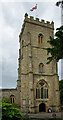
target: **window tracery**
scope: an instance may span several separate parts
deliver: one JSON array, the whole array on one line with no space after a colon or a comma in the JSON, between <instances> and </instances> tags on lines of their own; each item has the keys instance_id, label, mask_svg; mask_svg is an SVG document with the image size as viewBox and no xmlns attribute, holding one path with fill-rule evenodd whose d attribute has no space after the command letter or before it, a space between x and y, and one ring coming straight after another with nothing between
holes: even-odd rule
<instances>
[{"instance_id":1,"label":"window tracery","mask_svg":"<svg viewBox=\"0 0 63 120\"><path fill-rule=\"evenodd\" d=\"M40 34L38 36L38 43L41 44L42 42L43 36L44 35Z\"/></svg>"},{"instance_id":2,"label":"window tracery","mask_svg":"<svg viewBox=\"0 0 63 120\"><path fill-rule=\"evenodd\" d=\"M47 99L48 97L48 87L47 83L43 80L41 80L41 81L37 83L36 90L36 99Z\"/></svg>"},{"instance_id":3,"label":"window tracery","mask_svg":"<svg viewBox=\"0 0 63 120\"><path fill-rule=\"evenodd\" d=\"M15 103L15 96L13 95L10 96L10 101L11 103Z\"/></svg>"}]
</instances>

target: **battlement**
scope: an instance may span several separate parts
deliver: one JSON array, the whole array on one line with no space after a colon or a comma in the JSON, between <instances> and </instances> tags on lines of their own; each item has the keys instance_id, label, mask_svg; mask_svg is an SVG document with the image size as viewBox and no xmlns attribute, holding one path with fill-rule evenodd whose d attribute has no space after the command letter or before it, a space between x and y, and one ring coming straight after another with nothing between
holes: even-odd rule
<instances>
[{"instance_id":1,"label":"battlement","mask_svg":"<svg viewBox=\"0 0 63 120\"><path fill-rule=\"evenodd\" d=\"M44 22L46 21L42 19L41 20L40 22L39 18L34 19L34 17L32 16L28 17L28 16L27 12L25 15L24 24L22 26L21 32L19 37L22 35L25 25L26 22L37 25L44 27L51 28L49 29L54 29L54 22L52 20L51 24L49 21ZM20 40L19 39L19 41L20 41Z\"/></svg>"},{"instance_id":2,"label":"battlement","mask_svg":"<svg viewBox=\"0 0 63 120\"><path fill-rule=\"evenodd\" d=\"M25 15L25 20L23 21L25 21L36 24L40 25L44 25L45 27L54 28L54 22L52 20L51 24L49 21L44 22L46 21L42 19L41 20L40 22L39 18L34 19L33 15L32 17L31 15L29 19L27 12Z\"/></svg>"}]
</instances>

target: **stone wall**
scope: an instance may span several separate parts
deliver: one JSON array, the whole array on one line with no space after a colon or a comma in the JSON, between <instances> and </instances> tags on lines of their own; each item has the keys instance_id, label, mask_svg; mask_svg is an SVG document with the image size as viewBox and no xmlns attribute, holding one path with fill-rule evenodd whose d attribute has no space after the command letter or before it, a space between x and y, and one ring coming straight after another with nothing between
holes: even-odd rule
<instances>
[{"instance_id":1,"label":"stone wall","mask_svg":"<svg viewBox=\"0 0 63 120\"><path fill-rule=\"evenodd\" d=\"M19 51L19 55L18 62L19 62L18 73L17 88L15 89L3 89L2 92L2 98L11 97L9 96L14 95L15 97L15 103L20 104L18 105L22 107L20 107L22 112L39 112L39 106L42 102L46 106L46 110L44 111L48 112L49 107L50 108L54 111L57 111L57 113L60 109L60 102L59 85L59 79L57 73L57 65L55 61L54 60L49 64L48 65L46 64L47 60L47 52L44 48L51 47L47 41L48 41L50 36L54 37L54 22L46 22L43 20L39 21L39 19L38 18L34 19L31 15L29 19L27 14L25 14L25 17L24 22L22 26L21 32L19 36L20 47ZM43 82L47 83L48 89L48 98L42 99L36 99L36 87L38 82L40 82L41 81L45 81ZM39 69L39 64L42 63L43 63L44 67L43 68L43 72L40 72ZM39 44L38 39L38 37L41 33L42 35L42 42L43 43Z\"/></svg>"},{"instance_id":2,"label":"stone wall","mask_svg":"<svg viewBox=\"0 0 63 120\"><path fill-rule=\"evenodd\" d=\"M56 63L57 62L53 61L49 64L48 65L46 64L47 60L47 52L44 48L51 47L47 41L49 40L50 36L54 37L54 23L46 22L43 20L39 21L39 20L37 17L34 21L34 19L31 15L29 19L27 13L25 16L24 23L22 27L21 32L19 36L20 40L19 38L21 53L21 57L23 54L23 58L21 60L21 91L21 109L23 112L27 110L29 110L31 112L35 112L35 111L39 112L39 104L41 103L45 103L46 105L46 111L47 113L49 106L54 111L59 111L60 102L59 97L59 85L58 81L59 81L57 73ZM48 99L46 99L36 100L36 87L35 87L38 81L41 81L39 80L44 80L48 85L49 86L48 91ZM43 63L44 67L44 72L40 73L39 70L39 64L42 63ZM43 35L42 42L43 43L39 44L38 39L39 34L41 34ZM56 97L53 97L54 96Z\"/></svg>"},{"instance_id":3,"label":"stone wall","mask_svg":"<svg viewBox=\"0 0 63 120\"><path fill-rule=\"evenodd\" d=\"M20 106L20 94L18 90L17 91L17 87L16 89L2 89L2 99L5 98L10 98L11 96L12 95L13 95L15 99L14 100L15 102L14 103L18 104L19 108ZM0 89L0 91L1 91L1 90Z\"/></svg>"}]
</instances>

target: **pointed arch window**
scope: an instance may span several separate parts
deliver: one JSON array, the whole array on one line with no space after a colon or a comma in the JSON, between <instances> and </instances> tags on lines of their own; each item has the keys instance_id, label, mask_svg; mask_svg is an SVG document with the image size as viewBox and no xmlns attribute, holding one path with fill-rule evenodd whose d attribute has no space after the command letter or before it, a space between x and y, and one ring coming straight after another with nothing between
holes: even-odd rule
<instances>
[{"instance_id":1,"label":"pointed arch window","mask_svg":"<svg viewBox=\"0 0 63 120\"><path fill-rule=\"evenodd\" d=\"M41 63L39 65L39 72L42 72L40 73L44 72L44 65L45 64Z\"/></svg>"},{"instance_id":2,"label":"pointed arch window","mask_svg":"<svg viewBox=\"0 0 63 120\"><path fill-rule=\"evenodd\" d=\"M47 99L48 97L48 84L43 80L41 80L41 81L37 83L36 90L36 99Z\"/></svg>"},{"instance_id":3,"label":"pointed arch window","mask_svg":"<svg viewBox=\"0 0 63 120\"><path fill-rule=\"evenodd\" d=\"M13 95L10 96L10 101L11 103L15 103L15 96Z\"/></svg>"},{"instance_id":4,"label":"pointed arch window","mask_svg":"<svg viewBox=\"0 0 63 120\"><path fill-rule=\"evenodd\" d=\"M43 36L44 35L40 34L38 36L38 43L41 44L42 42Z\"/></svg>"}]
</instances>

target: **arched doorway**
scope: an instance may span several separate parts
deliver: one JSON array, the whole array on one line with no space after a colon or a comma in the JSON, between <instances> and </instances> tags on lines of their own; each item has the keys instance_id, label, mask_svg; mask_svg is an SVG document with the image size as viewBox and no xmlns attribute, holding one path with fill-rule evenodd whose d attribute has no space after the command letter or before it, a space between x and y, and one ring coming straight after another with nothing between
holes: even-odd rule
<instances>
[{"instance_id":1,"label":"arched doorway","mask_svg":"<svg viewBox=\"0 0 63 120\"><path fill-rule=\"evenodd\" d=\"M42 102L39 106L39 112L46 112L46 105L43 103Z\"/></svg>"}]
</instances>

